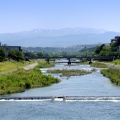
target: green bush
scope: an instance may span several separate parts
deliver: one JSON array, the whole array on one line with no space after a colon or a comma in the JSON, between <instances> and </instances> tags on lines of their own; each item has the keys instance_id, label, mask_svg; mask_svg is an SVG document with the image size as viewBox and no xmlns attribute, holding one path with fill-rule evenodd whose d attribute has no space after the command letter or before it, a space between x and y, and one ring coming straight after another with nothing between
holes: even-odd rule
<instances>
[{"instance_id":1,"label":"green bush","mask_svg":"<svg viewBox=\"0 0 120 120\"><path fill-rule=\"evenodd\" d=\"M43 75L39 69L38 68L34 68L36 69L25 71L27 70L21 69L20 69L10 74L6 75L1 75L0 78L0 92L1 96L3 94L7 94L21 92L25 91L25 89L27 89L35 87L42 87L50 85L54 83L58 83L59 81L59 79L55 78L50 75Z\"/></svg>"},{"instance_id":2,"label":"green bush","mask_svg":"<svg viewBox=\"0 0 120 120\"><path fill-rule=\"evenodd\" d=\"M117 59L112 62L113 63L117 64L115 65L120 65L120 59Z\"/></svg>"}]
</instances>

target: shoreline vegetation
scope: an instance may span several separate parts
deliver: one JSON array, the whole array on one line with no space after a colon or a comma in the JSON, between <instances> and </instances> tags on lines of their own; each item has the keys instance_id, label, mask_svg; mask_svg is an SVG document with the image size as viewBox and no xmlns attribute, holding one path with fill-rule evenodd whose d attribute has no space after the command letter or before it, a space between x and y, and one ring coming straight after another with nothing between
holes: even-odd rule
<instances>
[{"instance_id":1,"label":"shoreline vegetation","mask_svg":"<svg viewBox=\"0 0 120 120\"><path fill-rule=\"evenodd\" d=\"M104 76L110 79L112 83L117 85L120 86L120 70L118 69L108 68L110 69L105 69L101 70L101 72L103 75Z\"/></svg>"},{"instance_id":2,"label":"shoreline vegetation","mask_svg":"<svg viewBox=\"0 0 120 120\"><path fill-rule=\"evenodd\" d=\"M93 67L102 68L108 68L108 66L104 63L98 62L94 62L90 65Z\"/></svg>"},{"instance_id":3,"label":"shoreline vegetation","mask_svg":"<svg viewBox=\"0 0 120 120\"><path fill-rule=\"evenodd\" d=\"M52 62L48 63L46 61L42 60L41 60L37 63L40 63L36 66L39 68L47 68L54 67L56 65Z\"/></svg>"},{"instance_id":4,"label":"shoreline vegetation","mask_svg":"<svg viewBox=\"0 0 120 120\"><path fill-rule=\"evenodd\" d=\"M96 70L89 70L91 71L85 70L72 69L68 70L70 69L57 69L55 70L47 70L48 73L52 73L55 74L59 73L63 74L59 76L61 77L64 76L68 77L73 76L79 76L89 74L93 72L94 71Z\"/></svg>"},{"instance_id":5,"label":"shoreline vegetation","mask_svg":"<svg viewBox=\"0 0 120 120\"><path fill-rule=\"evenodd\" d=\"M102 75L108 78L109 78L112 83L118 85L116 86L120 86L120 65L119 67L120 63L120 60L115 60L115 61L108 63L102 63L98 62L92 63L92 65L90 66L102 68L106 68L108 69L103 69L99 72L101 72L101 74L104 74Z\"/></svg>"},{"instance_id":6,"label":"shoreline vegetation","mask_svg":"<svg viewBox=\"0 0 120 120\"><path fill-rule=\"evenodd\" d=\"M120 65L120 59L117 59L113 61L111 62L116 65Z\"/></svg>"},{"instance_id":7,"label":"shoreline vegetation","mask_svg":"<svg viewBox=\"0 0 120 120\"><path fill-rule=\"evenodd\" d=\"M24 70L23 67L32 63L34 63L34 61L28 62L23 62L25 63L12 61L10 62L4 62L0 63L0 73L4 72L3 71L7 73L8 74L0 74L0 95L10 94L14 93L18 93L23 92L28 89L33 88L50 86L50 85L55 83L59 83L61 81L57 78L52 77L54 76L42 74L40 68L47 68L52 67L56 64L52 63L49 63L49 64L45 61L44 60L40 60L39 62L38 60L38 65L32 69L28 70ZM101 72L104 76L109 78L113 84L120 86L120 69L111 68L110 69L107 65L107 63L94 62L91 66L95 67L104 68L109 68L107 69L102 69ZM73 76L77 76L84 75L92 73L95 69L89 71L85 70L81 70L71 69L72 70L66 69L59 70L55 69L57 70L49 70L46 72L51 73L62 73L61 77L62 76L66 76L68 77ZM120 60L114 62L118 62L115 64L119 64ZM14 72L9 72L10 70ZM120 68L120 66L118 67ZM14 67L11 67L12 66ZM13 71L14 70L16 71Z\"/></svg>"},{"instance_id":8,"label":"shoreline vegetation","mask_svg":"<svg viewBox=\"0 0 120 120\"><path fill-rule=\"evenodd\" d=\"M41 72L39 67L43 65L45 68L45 63L47 68L47 63L45 62L39 62L37 66L34 68L29 70L19 69L11 73L4 75L0 75L0 95L10 94L15 93L23 92L27 89L38 87L43 87L50 86L50 85L55 83L59 83L61 81L57 78L54 78L54 77L50 75L45 75L41 73L43 72ZM50 66L49 64L48 66Z\"/></svg>"}]
</instances>

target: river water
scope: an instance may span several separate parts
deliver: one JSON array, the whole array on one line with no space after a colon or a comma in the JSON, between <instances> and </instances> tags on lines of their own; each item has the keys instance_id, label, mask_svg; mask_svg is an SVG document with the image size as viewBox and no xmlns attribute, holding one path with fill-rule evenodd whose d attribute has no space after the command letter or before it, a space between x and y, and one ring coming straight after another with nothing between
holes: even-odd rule
<instances>
[{"instance_id":1,"label":"river water","mask_svg":"<svg viewBox=\"0 0 120 120\"><path fill-rule=\"evenodd\" d=\"M0 120L23 120L21 119L28 120L119 120L120 118L120 101L118 100L106 101L108 100L102 101L93 100L91 101L87 100L83 101L78 101L80 100L74 101L62 101L58 99L57 101L46 100L40 101L33 101L35 100L29 101L0 101ZM101 96L105 97L109 97L120 96L120 87L118 87L112 84L111 83L109 79L100 74L100 70L98 69L97 71L87 75L81 76L73 76L68 78L66 77L60 77L60 74L54 74L54 76L60 78L61 82L48 87L42 88L37 88L28 90L25 92L16 94L8 95L5 97L19 97L40 96L85 96L90 97L92 96L97 97ZM68 69L86 69L88 70L93 68L88 65L74 65L68 66L64 64L56 64L56 65L53 69L58 69L56 68L63 69L61 68ZM41 70L45 73L46 72L46 68Z\"/></svg>"}]
</instances>

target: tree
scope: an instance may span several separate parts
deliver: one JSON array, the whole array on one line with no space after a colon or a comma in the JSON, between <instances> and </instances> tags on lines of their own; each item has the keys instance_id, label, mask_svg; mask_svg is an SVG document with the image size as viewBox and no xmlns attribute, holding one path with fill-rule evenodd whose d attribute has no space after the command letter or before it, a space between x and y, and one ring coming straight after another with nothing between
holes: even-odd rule
<instances>
[{"instance_id":1,"label":"tree","mask_svg":"<svg viewBox=\"0 0 120 120\"><path fill-rule=\"evenodd\" d=\"M32 52L28 52L24 53L26 59L34 59L38 57L38 55L36 53Z\"/></svg>"},{"instance_id":2,"label":"tree","mask_svg":"<svg viewBox=\"0 0 120 120\"><path fill-rule=\"evenodd\" d=\"M0 48L0 62L4 61L4 60L6 56L5 52L3 48Z\"/></svg>"},{"instance_id":3,"label":"tree","mask_svg":"<svg viewBox=\"0 0 120 120\"><path fill-rule=\"evenodd\" d=\"M14 60L16 60L16 57L15 50L11 50L10 52L9 50L8 57Z\"/></svg>"},{"instance_id":4,"label":"tree","mask_svg":"<svg viewBox=\"0 0 120 120\"><path fill-rule=\"evenodd\" d=\"M44 55L43 52L38 52L37 54L38 58L41 57L45 56Z\"/></svg>"},{"instance_id":5,"label":"tree","mask_svg":"<svg viewBox=\"0 0 120 120\"><path fill-rule=\"evenodd\" d=\"M106 45L104 44L100 45L102 46L97 46L95 50L96 55L97 54L100 54L101 51L106 51L107 49L107 52L109 48L110 50L110 47L106 47Z\"/></svg>"},{"instance_id":6,"label":"tree","mask_svg":"<svg viewBox=\"0 0 120 120\"><path fill-rule=\"evenodd\" d=\"M22 52L17 50L11 50L10 52L9 50L8 56L9 58L13 58L12 59L17 61L24 60L24 56Z\"/></svg>"},{"instance_id":7,"label":"tree","mask_svg":"<svg viewBox=\"0 0 120 120\"><path fill-rule=\"evenodd\" d=\"M15 50L15 53L17 58L16 59L17 61L24 60L24 56L22 52L17 50Z\"/></svg>"},{"instance_id":8,"label":"tree","mask_svg":"<svg viewBox=\"0 0 120 120\"><path fill-rule=\"evenodd\" d=\"M95 53L98 54L100 53L101 49L100 45L99 47L98 45L95 50Z\"/></svg>"}]
</instances>

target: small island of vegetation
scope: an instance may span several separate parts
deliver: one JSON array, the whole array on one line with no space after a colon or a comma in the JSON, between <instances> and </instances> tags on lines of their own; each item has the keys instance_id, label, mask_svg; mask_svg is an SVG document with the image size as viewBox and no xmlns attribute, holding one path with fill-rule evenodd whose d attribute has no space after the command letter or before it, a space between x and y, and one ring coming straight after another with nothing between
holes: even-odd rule
<instances>
[{"instance_id":1,"label":"small island of vegetation","mask_svg":"<svg viewBox=\"0 0 120 120\"><path fill-rule=\"evenodd\" d=\"M75 76L79 76L88 74L92 73L93 70L89 71L85 70L71 69L70 70L68 69L58 69L54 70L47 70L48 73L62 73L61 77L62 76L67 76L65 77Z\"/></svg>"}]
</instances>

